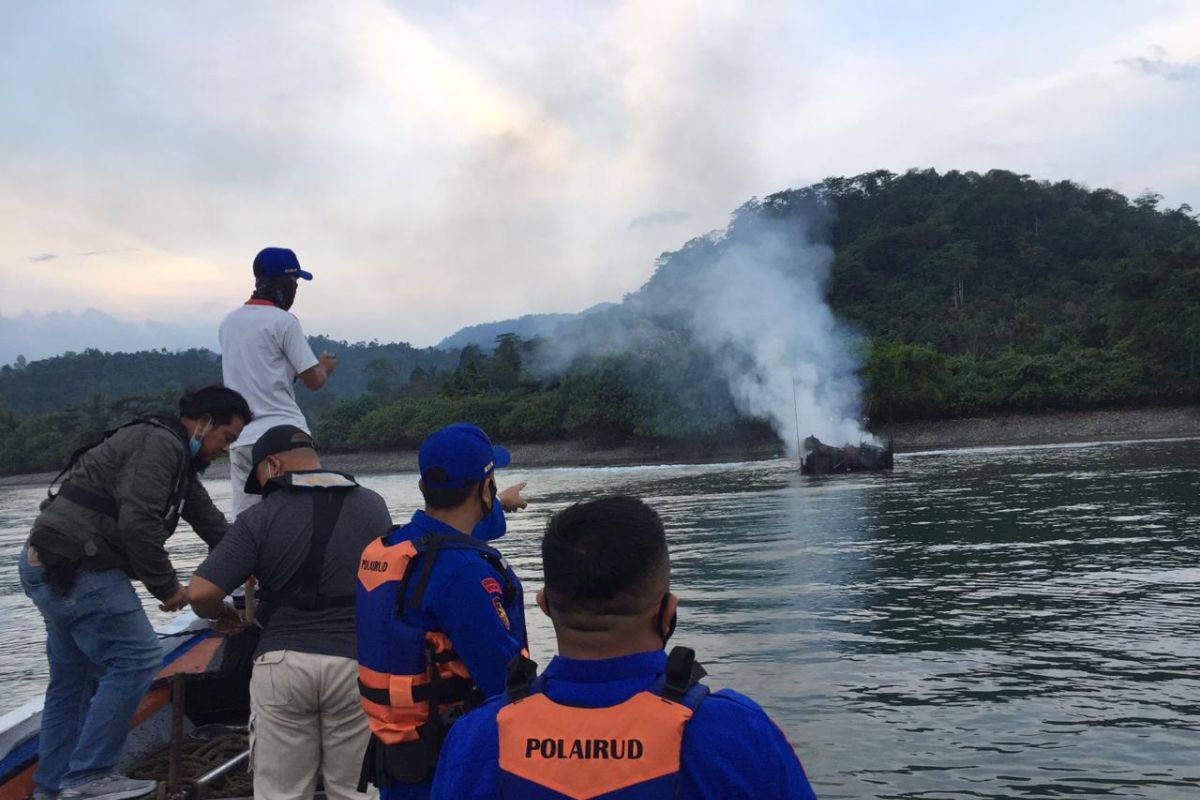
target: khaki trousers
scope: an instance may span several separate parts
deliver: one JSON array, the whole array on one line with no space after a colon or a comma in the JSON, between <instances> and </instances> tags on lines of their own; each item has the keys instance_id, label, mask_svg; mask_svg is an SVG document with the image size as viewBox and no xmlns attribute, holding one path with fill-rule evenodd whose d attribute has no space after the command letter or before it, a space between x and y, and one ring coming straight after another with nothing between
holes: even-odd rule
<instances>
[{"instance_id":1,"label":"khaki trousers","mask_svg":"<svg viewBox=\"0 0 1200 800\"><path fill-rule=\"evenodd\" d=\"M373 787L366 795L355 791L369 737L368 721L361 706L357 685L357 661L347 658L283 650L265 653L255 659L251 681L250 763L256 800L311 800L320 774L330 800L364 800L379 797Z\"/></svg>"}]
</instances>

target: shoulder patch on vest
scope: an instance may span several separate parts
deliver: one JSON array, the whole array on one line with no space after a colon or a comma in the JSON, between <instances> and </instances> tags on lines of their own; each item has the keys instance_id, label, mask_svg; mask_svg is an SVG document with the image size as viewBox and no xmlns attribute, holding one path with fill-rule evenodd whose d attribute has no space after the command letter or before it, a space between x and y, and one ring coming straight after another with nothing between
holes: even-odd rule
<instances>
[{"instance_id":1,"label":"shoulder patch on vest","mask_svg":"<svg viewBox=\"0 0 1200 800\"><path fill-rule=\"evenodd\" d=\"M508 616L504 608L500 597L493 596L492 599L493 606L498 616L507 631L511 629L511 624Z\"/></svg>"}]
</instances>

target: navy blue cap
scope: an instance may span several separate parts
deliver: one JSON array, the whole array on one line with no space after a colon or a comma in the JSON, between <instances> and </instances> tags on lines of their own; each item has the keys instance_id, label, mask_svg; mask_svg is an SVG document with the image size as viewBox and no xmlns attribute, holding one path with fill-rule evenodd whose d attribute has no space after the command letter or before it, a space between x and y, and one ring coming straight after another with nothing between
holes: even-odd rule
<instances>
[{"instance_id":1,"label":"navy blue cap","mask_svg":"<svg viewBox=\"0 0 1200 800\"><path fill-rule=\"evenodd\" d=\"M477 426L467 423L455 423L437 431L426 438L420 448L418 458L421 477L426 487L434 489L447 489L458 488L483 481L496 469L508 466L512 460L507 448L492 444L485 432Z\"/></svg>"},{"instance_id":2,"label":"navy blue cap","mask_svg":"<svg viewBox=\"0 0 1200 800\"><path fill-rule=\"evenodd\" d=\"M251 448L251 467L243 491L248 494L263 494L263 488L259 483L256 472L257 468L266 457L297 448L310 448L315 450L316 446L310 435L297 426L286 424L272 427L263 433Z\"/></svg>"},{"instance_id":3,"label":"navy blue cap","mask_svg":"<svg viewBox=\"0 0 1200 800\"><path fill-rule=\"evenodd\" d=\"M280 275L290 275L310 281L314 276L301 268L296 255L291 249L274 247L267 247L260 251L256 256L253 263L253 272L256 277L270 277Z\"/></svg>"}]
</instances>

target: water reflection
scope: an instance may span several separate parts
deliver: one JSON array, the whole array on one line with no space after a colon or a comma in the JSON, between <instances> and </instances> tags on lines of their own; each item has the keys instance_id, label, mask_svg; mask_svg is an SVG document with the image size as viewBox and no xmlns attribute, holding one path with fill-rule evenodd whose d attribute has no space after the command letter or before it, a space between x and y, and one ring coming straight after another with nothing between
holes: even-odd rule
<instances>
[{"instance_id":1,"label":"water reflection","mask_svg":"<svg viewBox=\"0 0 1200 800\"><path fill-rule=\"evenodd\" d=\"M1200 770L1193 757L1200 727L1200 543L1195 486L1200 473L1200 442L952 452L900 458L893 476L803 477L784 461L705 466L511 471L504 481L528 480L532 509L512 517L503 548L532 593L540 584L539 535L549 514L578 499L619 492L642 496L658 509L668 527L681 606L678 642L694 647L709 667L714 686L734 685L767 708L794 741L823 798L1009 798L1100 797L1191 798L1200 795ZM0 489L0 613L6 621L6 653L0 664L9 706L37 691L43 676L40 622L18 589L11 564L41 493L38 489ZM404 520L418 503L415 474L366 477L363 481L385 495L396 520ZM551 627L529 599L531 650L542 663L554 652ZM185 571L202 558L203 545L190 534L178 534L172 545ZM220 505L228 506L227 486L216 480L210 486Z\"/></svg>"}]
</instances>

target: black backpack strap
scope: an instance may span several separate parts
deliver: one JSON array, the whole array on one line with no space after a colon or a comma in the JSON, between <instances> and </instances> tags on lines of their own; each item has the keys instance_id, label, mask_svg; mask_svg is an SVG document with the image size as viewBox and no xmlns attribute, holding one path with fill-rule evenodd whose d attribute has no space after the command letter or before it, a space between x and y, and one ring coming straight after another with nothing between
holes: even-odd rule
<instances>
[{"instance_id":1,"label":"black backpack strap","mask_svg":"<svg viewBox=\"0 0 1200 800\"><path fill-rule=\"evenodd\" d=\"M684 697L707 673L703 666L695 662L695 650L681 646L675 646L668 657L661 695L666 699L673 702L682 702Z\"/></svg>"},{"instance_id":2,"label":"black backpack strap","mask_svg":"<svg viewBox=\"0 0 1200 800\"><path fill-rule=\"evenodd\" d=\"M505 692L508 702L515 702L528 696L537 676L537 664L522 654L518 653L508 662L505 686Z\"/></svg>"},{"instance_id":3,"label":"black backpack strap","mask_svg":"<svg viewBox=\"0 0 1200 800\"><path fill-rule=\"evenodd\" d=\"M119 516L118 504L110 497L96 493L75 485L68 481L61 486L57 496L61 496L70 502L111 518L115 521Z\"/></svg>"},{"instance_id":4,"label":"black backpack strap","mask_svg":"<svg viewBox=\"0 0 1200 800\"><path fill-rule=\"evenodd\" d=\"M325 595L320 592L320 587L327 549L346 499L347 490L312 490L313 516L313 527L308 551L303 562L286 584L278 591L264 590L259 593L264 603L258 615L259 624L265 628L271 617L280 607L285 606L316 611L328 608L353 606L354 595L335 596Z\"/></svg>"},{"instance_id":5,"label":"black backpack strap","mask_svg":"<svg viewBox=\"0 0 1200 800\"><path fill-rule=\"evenodd\" d=\"M414 543L418 552L424 556L420 574L413 592L409 600L408 607L415 610L419 608L428 585L434 564L441 549L446 537L440 535L432 534L421 538ZM407 590L410 574L406 573L400 588L400 597L402 598Z\"/></svg>"},{"instance_id":6,"label":"black backpack strap","mask_svg":"<svg viewBox=\"0 0 1200 800\"><path fill-rule=\"evenodd\" d=\"M85 453L101 444L122 429L135 425L151 422L150 418L140 417L108 430L104 431L100 439L81 446L72 452L68 459L66 464L50 483L47 490L47 500L52 501L59 494L54 492L54 487L74 466Z\"/></svg>"},{"instance_id":7,"label":"black backpack strap","mask_svg":"<svg viewBox=\"0 0 1200 800\"><path fill-rule=\"evenodd\" d=\"M400 580L400 584L397 592L396 601L395 614L397 618L402 617L405 611L404 602L411 580L413 569L413 560L411 557L406 564L405 568ZM417 554L423 553L423 539L419 539L412 542ZM388 536L393 532L402 526L396 526L389 533L381 537L385 544Z\"/></svg>"},{"instance_id":8,"label":"black backpack strap","mask_svg":"<svg viewBox=\"0 0 1200 800\"><path fill-rule=\"evenodd\" d=\"M441 710L443 690L441 669L434 665L429 671L430 680L427 685L428 693L426 697L427 707L427 723L434 748L439 751L447 730ZM431 664L434 653L432 644L428 640L425 644L426 656Z\"/></svg>"},{"instance_id":9,"label":"black backpack strap","mask_svg":"<svg viewBox=\"0 0 1200 800\"><path fill-rule=\"evenodd\" d=\"M173 532L181 514L186 490L185 483L191 471L192 460L188 448L188 432L177 416L167 413L151 413L139 417L132 422L122 427L128 427L135 424L148 424L171 433L179 442L181 446L180 454L181 458L162 516L169 530Z\"/></svg>"},{"instance_id":10,"label":"black backpack strap","mask_svg":"<svg viewBox=\"0 0 1200 800\"><path fill-rule=\"evenodd\" d=\"M346 499L346 491L331 491L316 491L312 492L313 510L313 532L308 554L298 573L300 579L298 589L301 594L318 596L327 549Z\"/></svg>"},{"instance_id":11,"label":"black backpack strap","mask_svg":"<svg viewBox=\"0 0 1200 800\"><path fill-rule=\"evenodd\" d=\"M412 542L417 552L425 557L421 562L421 571L416 581L412 596L408 598L408 608L416 610L421 607L421 601L425 599L425 591L430 585L430 577L433 572L433 563L438 560L438 554L446 549L463 548L479 552L499 573L504 582L504 603L510 603L515 599L517 589L509 573L509 566L496 548L488 547L485 543L464 534L427 534ZM409 579L413 577L408 571L400 581L400 599L407 595ZM402 608L397 608L397 613L402 613Z\"/></svg>"},{"instance_id":12,"label":"black backpack strap","mask_svg":"<svg viewBox=\"0 0 1200 800\"><path fill-rule=\"evenodd\" d=\"M52 502L61 492L61 488L58 493L54 493L54 487L74 466L82 455L100 444L120 428L105 432L102 439L82 446L73 451L64 467L52 480L47 489L47 500Z\"/></svg>"},{"instance_id":13,"label":"black backpack strap","mask_svg":"<svg viewBox=\"0 0 1200 800\"><path fill-rule=\"evenodd\" d=\"M82 446L73 451L66 464L50 483L47 489L47 497L43 507L60 495L77 504L115 519L118 517L118 509L114 499L80 487L69 487L69 481L63 484L57 493L53 488L75 465L84 454L100 445L121 430L140 424L148 424L169 431L184 444L182 461L173 481L164 516L165 520L181 502L183 486L190 462L186 446L186 430L177 419L168 414L153 414L141 416L104 432L101 439Z\"/></svg>"}]
</instances>

